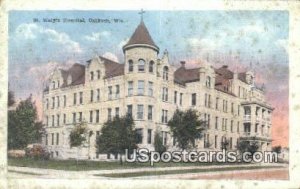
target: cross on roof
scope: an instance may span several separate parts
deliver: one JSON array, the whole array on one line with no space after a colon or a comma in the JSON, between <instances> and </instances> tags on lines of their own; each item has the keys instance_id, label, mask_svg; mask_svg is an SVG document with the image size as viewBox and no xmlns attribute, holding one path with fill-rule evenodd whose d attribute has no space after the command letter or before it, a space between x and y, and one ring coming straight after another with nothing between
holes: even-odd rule
<instances>
[{"instance_id":1,"label":"cross on roof","mask_svg":"<svg viewBox=\"0 0 300 189\"><path fill-rule=\"evenodd\" d=\"M142 8L141 10L138 14L142 15L141 16L141 21L143 21L143 15L145 12Z\"/></svg>"}]
</instances>

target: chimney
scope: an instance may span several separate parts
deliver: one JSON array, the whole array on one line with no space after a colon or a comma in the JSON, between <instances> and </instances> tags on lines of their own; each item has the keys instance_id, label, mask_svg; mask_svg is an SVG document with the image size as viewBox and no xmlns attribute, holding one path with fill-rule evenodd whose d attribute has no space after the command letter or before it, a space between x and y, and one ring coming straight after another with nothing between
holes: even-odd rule
<instances>
[{"instance_id":1,"label":"chimney","mask_svg":"<svg viewBox=\"0 0 300 189\"><path fill-rule=\"evenodd\" d=\"M183 61L180 61L181 67L185 67L185 63L187 62Z\"/></svg>"},{"instance_id":2,"label":"chimney","mask_svg":"<svg viewBox=\"0 0 300 189\"><path fill-rule=\"evenodd\" d=\"M222 68L227 69L228 69L228 65L223 65Z\"/></svg>"}]
</instances>

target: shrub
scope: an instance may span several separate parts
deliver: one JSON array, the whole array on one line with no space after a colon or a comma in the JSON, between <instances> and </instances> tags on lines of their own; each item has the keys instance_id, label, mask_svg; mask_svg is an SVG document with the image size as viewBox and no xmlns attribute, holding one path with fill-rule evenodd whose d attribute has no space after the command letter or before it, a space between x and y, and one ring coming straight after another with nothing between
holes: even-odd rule
<instances>
[{"instance_id":1,"label":"shrub","mask_svg":"<svg viewBox=\"0 0 300 189\"><path fill-rule=\"evenodd\" d=\"M48 150L41 145L39 144L35 144L31 147L27 147L25 150L25 156L31 158L35 159L39 159L48 160L50 157L50 153L47 151Z\"/></svg>"}]
</instances>

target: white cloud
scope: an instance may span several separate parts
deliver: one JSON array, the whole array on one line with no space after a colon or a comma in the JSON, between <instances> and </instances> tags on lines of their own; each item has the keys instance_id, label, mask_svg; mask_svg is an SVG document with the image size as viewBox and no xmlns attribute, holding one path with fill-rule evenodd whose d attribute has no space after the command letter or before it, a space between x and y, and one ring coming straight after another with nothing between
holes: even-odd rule
<instances>
[{"instance_id":1,"label":"white cloud","mask_svg":"<svg viewBox=\"0 0 300 189\"><path fill-rule=\"evenodd\" d=\"M113 61L118 62L119 62L119 61L116 55L110 52L105 52L102 56Z\"/></svg>"},{"instance_id":2,"label":"white cloud","mask_svg":"<svg viewBox=\"0 0 300 189\"><path fill-rule=\"evenodd\" d=\"M61 32L57 32L57 31L52 29L44 28L35 24L22 24L17 27L15 32L17 37L22 39L22 40L26 39L27 40L36 40L36 42L41 41L39 42L46 43L45 40L48 40L49 42L53 42L56 45L62 49L75 53L80 53L83 51L82 50L79 43L74 41L70 38L70 36L65 33Z\"/></svg>"},{"instance_id":3,"label":"white cloud","mask_svg":"<svg viewBox=\"0 0 300 189\"><path fill-rule=\"evenodd\" d=\"M129 40L129 38L127 38L123 40L117 45L119 46L117 47L122 49L122 48L126 43L127 45L127 43Z\"/></svg>"},{"instance_id":4,"label":"white cloud","mask_svg":"<svg viewBox=\"0 0 300 189\"><path fill-rule=\"evenodd\" d=\"M103 31L101 32L96 32L98 33L93 32L93 33L89 35L85 35L84 38L85 39L89 41L100 41L102 37L108 37L112 34L108 31Z\"/></svg>"},{"instance_id":5,"label":"white cloud","mask_svg":"<svg viewBox=\"0 0 300 189\"><path fill-rule=\"evenodd\" d=\"M207 38L200 39L198 38L191 38L187 39L187 40L189 47L190 47L195 50L200 51L211 51L216 50L219 46L218 42L215 41L211 39Z\"/></svg>"}]
</instances>

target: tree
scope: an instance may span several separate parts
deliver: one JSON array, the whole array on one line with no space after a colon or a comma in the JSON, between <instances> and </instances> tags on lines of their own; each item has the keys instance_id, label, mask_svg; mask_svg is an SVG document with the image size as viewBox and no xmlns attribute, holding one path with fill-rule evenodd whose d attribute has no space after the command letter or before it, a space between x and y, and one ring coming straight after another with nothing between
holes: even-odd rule
<instances>
[{"instance_id":1,"label":"tree","mask_svg":"<svg viewBox=\"0 0 300 189\"><path fill-rule=\"evenodd\" d=\"M240 153L249 152L252 154L253 154L258 150L259 146L258 142L257 141L253 141L239 140L238 144L237 145L237 149Z\"/></svg>"},{"instance_id":2,"label":"tree","mask_svg":"<svg viewBox=\"0 0 300 189\"><path fill-rule=\"evenodd\" d=\"M136 133L134 129L134 122L131 116L127 115L123 117L115 117L112 121L108 120L109 121L105 122L101 130L101 134L97 137L96 142L97 153L103 153L114 154L115 156L119 154L121 155L120 162L122 165L122 155L125 154L125 150L128 149L129 154L133 152L134 151L132 150L137 148L136 136Z\"/></svg>"},{"instance_id":3,"label":"tree","mask_svg":"<svg viewBox=\"0 0 300 189\"><path fill-rule=\"evenodd\" d=\"M32 100L31 96L28 98L20 102L16 109L8 112L8 149L21 149L25 148L29 144L39 142L41 138L44 133L44 131L42 123L37 121L37 112L35 104Z\"/></svg>"},{"instance_id":4,"label":"tree","mask_svg":"<svg viewBox=\"0 0 300 189\"><path fill-rule=\"evenodd\" d=\"M276 154L280 154L282 149L283 148L279 145L280 146L274 146L272 149L272 151L278 153Z\"/></svg>"},{"instance_id":5,"label":"tree","mask_svg":"<svg viewBox=\"0 0 300 189\"><path fill-rule=\"evenodd\" d=\"M77 124L76 124L72 131L70 133L70 139L69 137L70 142L70 146L73 147L80 147L83 143L84 142L86 141L86 134L87 132L86 127L86 123L82 122L81 122Z\"/></svg>"},{"instance_id":6,"label":"tree","mask_svg":"<svg viewBox=\"0 0 300 189\"><path fill-rule=\"evenodd\" d=\"M199 119L199 116L196 111L191 109L184 111L179 110L177 109L174 114L170 121L168 122L168 126L169 126L173 135L176 139L179 147L184 150L184 149L188 149L192 147L195 147L195 140L201 138L204 130L206 130L206 122Z\"/></svg>"},{"instance_id":7,"label":"tree","mask_svg":"<svg viewBox=\"0 0 300 189\"><path fill-rule=\"evenodd\" d=\"M9 107L15 104L15 100L14 93L13 92L9 90L8 93L8 105Z\"/></svg>"},{"instance_id":8,"label":"tree","mask_svg":"<svg viewBox=\"0 0 300 189\"><path fill-rule=\"evenodd\" d=\"M155 151L160 153L161 154L166 151L166 147L167 146L163 145L163 139L161 135L160 136L159 132L156 131L155 133L154 140L154 145Z\"/></svg>"}]
</instances>

